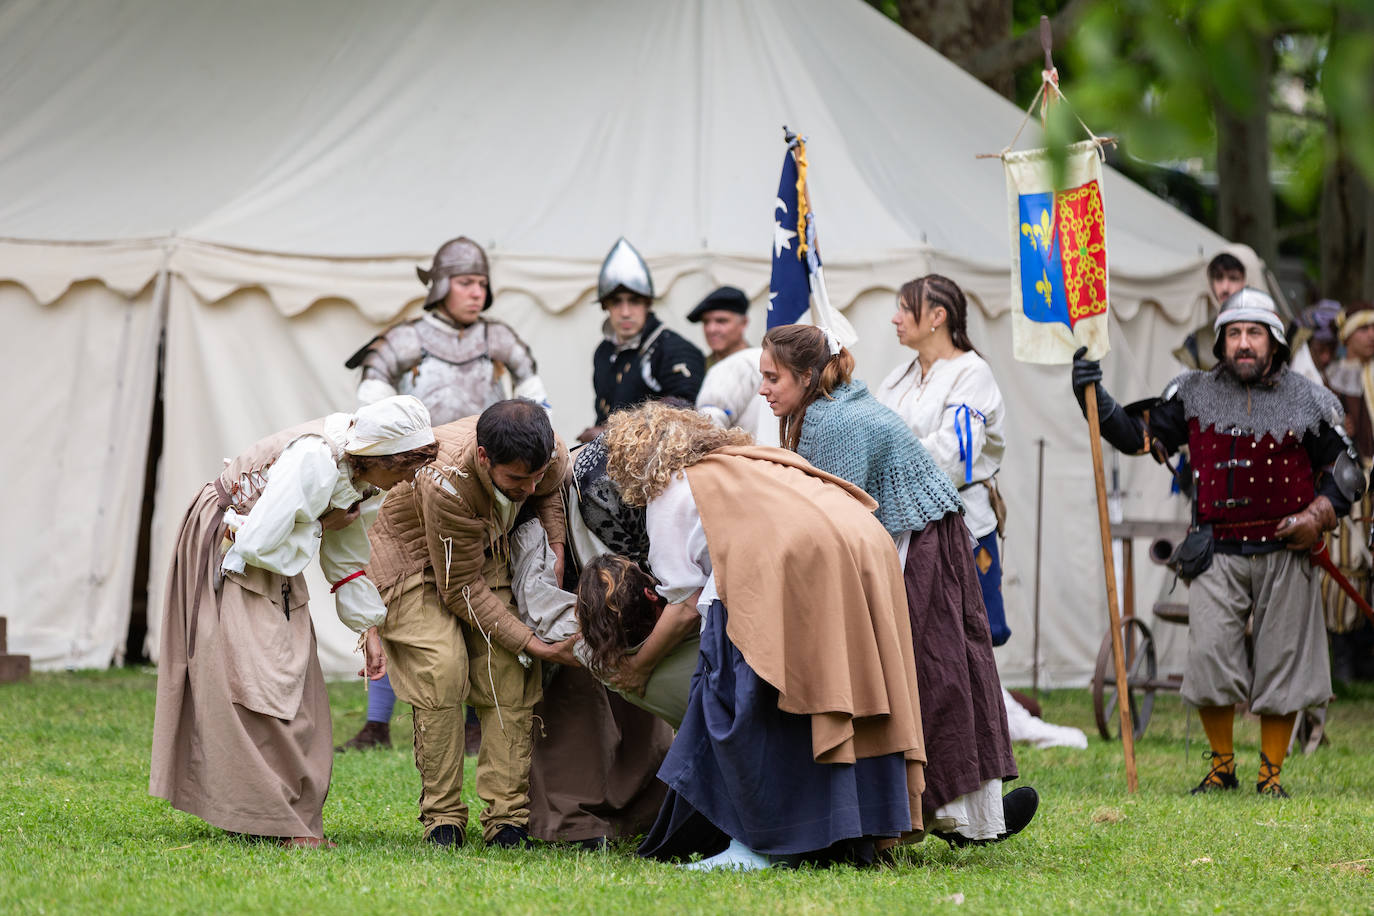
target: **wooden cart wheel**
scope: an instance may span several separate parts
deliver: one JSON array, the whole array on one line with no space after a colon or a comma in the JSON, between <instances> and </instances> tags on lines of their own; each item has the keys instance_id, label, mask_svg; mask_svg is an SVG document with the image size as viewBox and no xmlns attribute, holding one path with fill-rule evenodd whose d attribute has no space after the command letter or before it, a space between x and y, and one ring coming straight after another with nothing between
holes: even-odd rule
<instances>
[{"instance_id":1,"label":"wooden cart wheel","mask_svg":"<svg viewBox=\"0 0 1374 916\"><path fill-rule=\"evenodd\" d=\"M1157 663L1153 637L1148 627L1136 617L1126 617L1121 621L1129 706L1135 739L1139 740L1146 729L1152 710L1156 685ZM1112 652L1111 634L1107 633L1101 645L1092 682L1092 696L1095 719L1100 735L1106 740L1117 740L1119 736L1119 714L1117 710L1117 687Z\"/></svg>"}]
</instances>

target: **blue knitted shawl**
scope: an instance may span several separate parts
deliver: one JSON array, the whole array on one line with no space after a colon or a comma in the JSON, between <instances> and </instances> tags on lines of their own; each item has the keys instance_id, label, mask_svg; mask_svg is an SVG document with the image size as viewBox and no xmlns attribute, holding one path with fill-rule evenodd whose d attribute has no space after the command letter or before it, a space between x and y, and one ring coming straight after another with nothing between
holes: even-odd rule
<instances>
[{"instance_id":1,"label":"blue knitted shawl","mask_svg":"<svg viewBox=\"0 0 1374 916\"><path fill-rule=\"evenodd\" d=\"M878 502L877 518L893 536L905 530L918 531L951 512L963 513L963 503L947 475L942 472L903 420L871 395L863 382L856 380L832 390L830 398L821 397L807 407L796 452L818 468L861 487Z\"/></svg>"}]
</instances>

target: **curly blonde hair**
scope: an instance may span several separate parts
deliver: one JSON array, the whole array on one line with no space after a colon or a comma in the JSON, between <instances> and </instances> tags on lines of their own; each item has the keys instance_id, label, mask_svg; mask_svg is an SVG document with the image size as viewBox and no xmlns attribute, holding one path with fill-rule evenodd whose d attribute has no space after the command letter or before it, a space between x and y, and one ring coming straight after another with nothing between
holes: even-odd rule
<instances>
[{"instance_id":1,"label":"curly blonde hair","mask_svg":"<svg viewBox=\"0 0 1374 916\"><path fill-rule=\"evenodd\" d=\"M606 424L607 474L619 489L623 502L633 506L645 506L666 488L673 474L696 463L708 453L721 447L753 444L753 437L741 429L721 429L705 416L691 409L677 409L658 402L649 402L637 407L613 413Z\"/></svg>"}]
</instances>

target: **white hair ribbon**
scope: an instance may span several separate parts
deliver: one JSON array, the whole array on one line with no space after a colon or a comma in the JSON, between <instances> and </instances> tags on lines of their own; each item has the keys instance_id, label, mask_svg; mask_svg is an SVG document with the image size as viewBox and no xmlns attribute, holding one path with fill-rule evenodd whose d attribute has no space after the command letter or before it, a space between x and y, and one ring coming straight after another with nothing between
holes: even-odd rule
<instances>
[{"instance_id":1,"label":"white hair ribbon","mask_svg":"<svg viewBox=\"0 0 1374 916\"><path fill-rule=\"evenodd\" d=\"M842 346L828 325L823 325L819 327L825 338L829 353L832 357L838 355Z\"/></svg>"}]
</instances>

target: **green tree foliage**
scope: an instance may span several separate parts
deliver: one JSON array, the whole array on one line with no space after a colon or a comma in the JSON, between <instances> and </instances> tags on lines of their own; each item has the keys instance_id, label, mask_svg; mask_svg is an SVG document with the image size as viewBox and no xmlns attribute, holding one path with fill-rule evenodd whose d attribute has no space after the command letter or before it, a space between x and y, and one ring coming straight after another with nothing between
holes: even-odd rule
<instances>
[{"instance_id":1,"label":"green tree foliage","mask_svg":"<svg viewBox=\"0 0 1374 916\"><path fill-rule=\"evenodd\" d=\"M1374 41L1374 0L1094 0L1079 20L1065 57L1069 62L1064 87L1077 112L1091 124L1120 135L1133 156L1156 162L1198 158L1217 174L1217 229L1224 235L1250 244L1273 265L1279 252L1302 259L1322 294L1346 301L1374 296ZM1062 111L1051 125L1052 142L1067 140L1076 128Z\"/></svg>"},{"instance_id":2,"label":"green tree foliage","mask_svg":"<svg viewBox=\"0 0 1374 916\"><path fill-rule=\"evenodd\" d=\"M1374 181L1374 0L1096 0L1082 18L1069 51L1072 77L1064 86L1081 114L1112 125L1128 138L1135 154L1157 160L1194 156L1212 149L1216 142L1215 106L1219 103L1242 115L1276 109L1299 121L1331 122L1330 142L1315 142L1311 131L1285 127L1275 131L1278 149L1286 164L1305 174L1291 188L1313 198L1325 158L1341 153L1356 164L1367 180ZM1258 75L1275 75L1269 95L1256 96L1252 89ZM1295 108L1293 86L1304 89L1305 107ZM1263 54L1263 44L1272 44L1274 56Z\"/></svg>"},{"instance_id":3,"label":"green tree foliage","mask_svg":"<svg viewBox=\"0 0 1374 916\"><path fill-rule=\"evenodd\" d=\"M1344 300L1374 297L1374 0L1010 0L1011 31L991 29L985 17L959 17L948 7L937 7L948 22L967 21L977 35L948 37L915 0L868 0L923 40L947 43L938 48L978 78L1025 106L1040 87L1039 18L1046 14L1054 27L1055 63L1071 106L1055 106L1049 114L1049 145L1056 148L1083 136L1075 114L1097 131L1118 137L1121 147L1109 155L1114 166L1233 240L1247 242L1274 267L1280 254L1300 260L1322 294Z\"/></svg>"}]
</instances>

